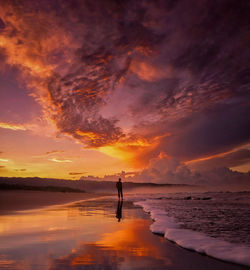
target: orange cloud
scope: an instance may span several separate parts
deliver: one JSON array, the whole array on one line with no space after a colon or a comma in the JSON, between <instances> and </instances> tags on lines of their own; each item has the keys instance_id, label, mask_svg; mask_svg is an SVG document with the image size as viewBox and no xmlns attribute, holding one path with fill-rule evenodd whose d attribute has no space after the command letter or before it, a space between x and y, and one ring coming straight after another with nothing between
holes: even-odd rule
<instances>
[{"instance_id":1,"label":"orange cloud","mask_svg":"<svg viewBox=\"0 0 250 270\"><path fill-rule=\"evenodd\" d=\"M29 131L36 135L41 136L41 135L44 136L45 135L49 137L54 137L57 131L55 127L49 122L45 120L41 119L35 119L35 120L29 123L21 123L23 124L4 122L0 122L0 128L12 130L17 131Z\"/></svg>"},{"instance_id":2,"label":"orange cloud","mask_svg":"<svg viewBox=\"0 0 250 270\"><path fill-rule=\"evenodd\" d=\"M76 134L82 137L87 140L92 142L95 146L96 143L97 145L99 141L103 139L103 136L98 134L91 131L89 131L85 132L80 130L76 130Z\"/></svg>"},{"instance_id":3,"label":"orange cloud","mask_svg":"<svg viewBox=\"0 0 250 270\"><path fill-rule=\"evenodd\" d=\"M0 39L0 48L6 57L5 60L8 65L15 66L20 70L23 78L18 78L27 85L30 91L35 91L35 93L29 93L44 107L44 117L50 120L53 110L55 114L53 106L49 101L49 96L47 90L48 82L49 78L57 72L65 72L64 68L69 66L74 51L79 45L71 32L66 32L63 26L58 22L53 10L49 12L41 8L37 11L32 10L30 3L16 5L13 3L6 1L1 4L0 16L4 24L4 28L1 32Z\"/></svg>"},{"instance_id":4,"label":"orange cloud","mask_svg":"<svg viewBox=\"0 0 250 270\"><path fill-rule=\"evenodd\" d=\"M8 162L10 160L1 158L0 161L1 162Z\"/></svg>"},{"instance_id":5,"label":"orange cloud","mask_svg":"<svg viewBox=\"0 0 250 270\"><path fill-rule=\"evenodd\" d=\"M147 153L153 152L155 148L159 145L163 137L164 138L170 136L170 134L167 134L163 136L158 136L148 139L143 137L135 136L131 136L130 138L126 138L122 139L115 143L111 145L101 147L97 150L108 155L122 160L127 162L134 167L138 168L144 166L147 161Z\"/></svg>"},{"instance_id":6,"label":"orange cloud","mask_svg":"<svg viewBox=\"0 0 250 270\"><path fill-rule=\"evenodd\" d=\"M47 78L52 74L59 63L56 54L65 50L64 55L60 55L61 59L64 56L68 56L70 49L75 46L76 42L72 42L71 32L66 34L64 28L56 21L56 17L52 9L49 13L40 9L39 12L30 12L29 7L24 5L21 5L17 7L6 1L6 2L2 4L2 8L0 12L0 15L5 25L4 30L0 37L0 46L5 50L7 57L7 63L11 65L17 65L30 75L37 76L41 78Z\"/></svg>"},{"instance_id":7,"label":"orange cloud","mask_svg":"<svg viewBox=\"0 0 250 270\"><path fill-rule=\"evenodd\" d=\"M117 83L121 82L129 68L132 50L127 46L121 45L115 49L119 52L112 52L108 46L101 50L84 40L84 51L82 47L84 34L88 36L88 32L83 26L82 22L77 22L73 17L65 4L64 8L66 18L61 18L52 7L50 11L41 4L38 9L31 3L17 5L6 1L2 6L0 13L4 26L0 39L0 46L6 57L6 63L13 66L17 66L23 75L22 79L33 93L29 94L43 106L43 118L48 122L53 122L60 132L68 134L81 142L87 147L96 147L115 144L124 134L120 128L116 126L116 119L108 119L101 117L98 113L99 107L105 103L104 96L113 89ZM146 55L152 53L150 43L142 33L142 43L137 43L134 50L138 53ZM150 71L149 66L141 64L142 74ZM148 75L151 80L161 73L157 70ZM120 32L117 37L110 41L114 45L118 39ZM106 35L110 34L105 27L101 30ZM98 41L99 35L95 35L96 42L102 42L103 38ZM127 147L138 147L143 145L134 145L130 143ZM78 35L81 29L82 38ZM86 8L82 4L83 12ZM72 31L68 31L69 24ZM147 46L142 45L148 42Z\"/></svg>"},{"instance_id":8,"label":"orange cloud","mask_svg":"<svg viewBox=\"0 0 250 270\"><path fill-rule=\"evenodd\" d=\"M189 164L200 162L209 160L221 157L223 157L229 154L234 152L235 150L236 149L229 151L226 152L213 155L204 157L202 158L194 159L186 162L184 163L188 165Z\"/></svg>"},{"instance_id":9,"label":"orange cloud","mask_svg":"<svg viewBox=\"0 0 250 270\"><path fill-rule=\"evenodd\" d=\"M141 138L133 141L119 141L111 145L101 147L97 150L108 155L128 162L132 161L136 154L145 150L145 148L153 147L153 144L149 143L146 139Z\"/></svg>"},{"instance_id":10,"label":"orange cloud","mask_svg":"<svg viewBox=\"0 0 250 270\"><path fill-rule=\"evenodd\" d=\"M66 151L60 150L51 150L53 151L48 151L44 154L48 155L58 153L62 153Z\"/></svg>"},{"instance_id":11,"label":"orange cloud","mask_svg":"<svg viewBox=\"0 0 250 270\"><path fill-rule=\"evenodd\" d=\"M173 75L173 70L170 66L166 67L159 67L144 61L136 60L131 61L130 70L143 80L151 82L154 81L166 78L171 78Z\"/></svg>"},{"instance_id":12,"label":"orange cloud","mask_svg":"<svg viewBox=\"0 0 250 270\"><path fill-rule=\"evenodd\" d=\"M16 124L3 122L0 122L0 128L8 129L13 130L27 130L25 126L20 124Z\"/></svg>"},{"instance_id":13,"label":"orange cloud","mask_svg":"<svg viewBox=\"0 0 250 270\"><path fill-rule=\"evenodd\" d=\"M67 159L60 159L56 158L52 158L47 160L60 163L68 163L73 162L71 160Z\"/></svg>"},{"instance_id":14,"label":"orange cloud","mask_svg":"<svg viewBox=\"0 0 250 270\"><path fill-rule=\"evenodd\" d=\"M212 168L225 167L236 169L242 165L245 165L243 170L248 171L250 167L249 160L250 162L250 154L249 145L246 145L239 147L232 150L214 155L209 156L202 158L191 160L184 163L193 169L203 170L207 170Z\"/></svg>"}]
</instances>

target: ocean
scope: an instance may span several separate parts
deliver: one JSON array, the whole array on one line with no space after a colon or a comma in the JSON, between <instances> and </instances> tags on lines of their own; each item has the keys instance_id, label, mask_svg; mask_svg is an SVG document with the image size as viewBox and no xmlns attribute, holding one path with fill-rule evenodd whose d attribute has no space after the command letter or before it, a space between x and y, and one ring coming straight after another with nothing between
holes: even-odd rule
<instances>
[{"instance_id":1,"label":"ocean","mask_svg":"<svg viewBox=\"0 0 250 270\"><path fill-rule=\"evenodd\" d=\"M164 235L164 237L182 247L208 255L218 259L250 266L250 192L216 192L188 193L180 193L148 194L143 196L137 195L131 197L135 205L141 206L145 212L150 213L151 217L154 221L150 228L153 233Z\"/></svg>"}]
</instances>

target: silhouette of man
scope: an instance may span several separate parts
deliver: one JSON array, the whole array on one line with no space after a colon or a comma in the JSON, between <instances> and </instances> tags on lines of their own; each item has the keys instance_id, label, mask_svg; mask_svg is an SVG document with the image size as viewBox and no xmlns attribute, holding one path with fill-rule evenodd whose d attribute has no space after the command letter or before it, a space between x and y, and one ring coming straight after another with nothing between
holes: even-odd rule
<instances>
[{"instance_id":1,"label":"silhouette of man","mask_svg":"<svg viewBox=\"0 0 250 270\"><path fill-rule=\"evenodd\" d=\"M117 209L116 213L116 217L118 220L119 223L122 217L122 210L123 200L118 200Z\"/></svg>"},{"instance_id":2,"label":"silhouette of man","mask_svg":"<svg viewBox=\"0 0 250 270\"><path fill-rule=\"evenodd\" d=\"M122 185L121 178L119 178L118 182L116 184L117 189L118 193L119 201L121 196L122 200L123 200L123 196Z\"/></svg>"}]
</instances>

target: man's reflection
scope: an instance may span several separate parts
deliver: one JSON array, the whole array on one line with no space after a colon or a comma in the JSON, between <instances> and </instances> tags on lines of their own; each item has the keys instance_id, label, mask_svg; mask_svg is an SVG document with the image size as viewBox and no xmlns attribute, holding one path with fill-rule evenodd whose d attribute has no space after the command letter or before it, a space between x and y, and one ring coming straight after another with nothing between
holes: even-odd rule
<instances>
[{"instance_id":1,"label":"man's reflection","mask_svg":"<svg viewBox=\"0 0 250 270\"><path fill-rule=\"evenodd\" d=\"M116 213L116 217L118 220L119 223L122 217L122 210L123 200L118 200L117 209Z\"/></svg>"}]
</instances>

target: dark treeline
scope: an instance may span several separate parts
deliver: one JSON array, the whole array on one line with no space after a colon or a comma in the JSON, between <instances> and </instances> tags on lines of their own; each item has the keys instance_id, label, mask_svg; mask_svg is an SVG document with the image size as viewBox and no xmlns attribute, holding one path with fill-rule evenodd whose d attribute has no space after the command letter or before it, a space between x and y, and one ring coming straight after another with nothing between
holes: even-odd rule
<instances>
[{"instance_id":1,"label":"dark treeline","mask_svg":"<svg viewBox=\"0 0 250 270\"><path fill-rule=\"evenodd\" d=\"M29 186L33 188L32 190L37 187L41 187L45 188L49 187L50 189L54 187L58 189L61 187L66 187L75 190L80 190L80 192L84 191L89 192L116 192L115 182L111 181L106 181L84 180L69 180L49 178L30 177L26 178L8 177L0 177L0 185L5 184L10 185L16 186L18 187L20 185ZM187 186L185 185L166 184L146 183L141 183L127 182L123 181L123 186L125 190L131 190L137 188L147 188L166 187L170 187ZM77 191L70 191L75 192Z\"/></svg>"},{"instance_id":2,"label":"dark treeline","mask_svg":"<svg viewBox=\"0 0 250 270\"><path fill-rule=\"evenodd\" d=\"M69 187L51 186L33 186L21 184L14 184L0 183L0 190L27 190L40 191L59 192L70 192L79 193L83 193L86 192L82 190Z\"/></svg>"}]
</instances>

